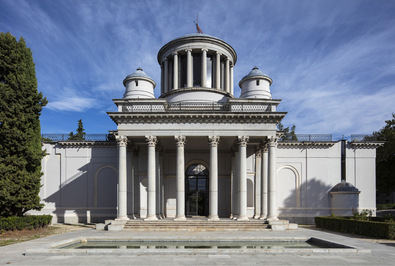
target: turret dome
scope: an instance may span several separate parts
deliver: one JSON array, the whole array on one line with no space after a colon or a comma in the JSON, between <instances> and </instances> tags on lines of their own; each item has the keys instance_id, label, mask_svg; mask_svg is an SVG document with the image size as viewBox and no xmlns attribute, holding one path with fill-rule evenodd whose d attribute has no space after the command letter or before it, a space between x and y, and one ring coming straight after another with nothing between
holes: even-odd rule
<instances>
[{"instance_id":1,"label":"turret dome","mask_svg":"<svg viewBox=\"0 0 395 266\"><path fill-rule=\"evenodd\" d=\"M253 98L270 99L272 98L271 94L270 87L272 83L272 79L263 73L259 68L255 66L247 75L243 77L239 84L241 89L241 93L240 98Z\"/></svg>"},{"instance_id":2,"label":"turret dome","mask_svg":"<svg viewBox=\"0 0 395 266\"><path fill-rule=\"evenodd\" d=\"M140 66L135 72L125 77L123 83L126 89L123 98L126 99L137 99L141 98L144 99L155 98L154 93L154 89L156 85L153 79L146 74Z\"/></svg>"}]
</instances>

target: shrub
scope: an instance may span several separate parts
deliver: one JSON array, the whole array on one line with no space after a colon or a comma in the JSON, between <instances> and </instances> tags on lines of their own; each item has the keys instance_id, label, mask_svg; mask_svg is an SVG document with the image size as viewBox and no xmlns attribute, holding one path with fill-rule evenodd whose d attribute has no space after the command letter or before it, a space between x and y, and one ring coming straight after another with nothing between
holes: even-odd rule
<instances>
[{"instance_id":1,"label":"shrub","mask_svg":"<svg viewBox=\"0 0 395 266\"><path fill-rule=\"evenodd\" d=\"M349 217L315 217L315 223L317 227L335 231L339 232L356 234L380 238L395 239L395 223L387 222L383 222L368 220L356 220Z\"/></svg>"},{"instance_id":2,"label":"shrub","mask_svg":"<svg viewBox=\"0 0 395 266\"><path fill-rule=\"evenodd\" d=\"M35 229L48 226L51 223L52 217L51 215L31 215L27 216L15 216L0 218L0 232L5 231L14 230L31 229Z\"/></svg>"},{"instance_id":3,"label":"shrub","mask_svg":"<svg viewBox=\"0 0 395 266\"><path fill-rule=\"evenodd\" d=\"M386 204L377 204L377 210L384 210L391 209L395 209L395 203L388 203Z\"/></svg>"}]
</instances>

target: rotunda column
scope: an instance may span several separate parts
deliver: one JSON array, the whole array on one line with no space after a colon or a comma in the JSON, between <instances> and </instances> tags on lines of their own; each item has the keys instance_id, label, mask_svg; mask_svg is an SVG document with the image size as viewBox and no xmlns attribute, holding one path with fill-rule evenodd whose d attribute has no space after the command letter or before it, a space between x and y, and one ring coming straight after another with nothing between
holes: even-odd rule
<instances>
[{"instance_id":1,"label":"rotunda column","mask_svg":"<svg viewBox=\"0 0 395 266\"><path fill-rule=\"evenodd\" d=\"M268 204L268 147L266 142L262 147L262 173L261 194L261 200L262 198L261 205L261 214L260 219L265 219L267 218Z\"/></svg>"},{"instance_id":2,"label":"rotunda column","mask_svg":"<svg viewBox=\"0 0 395 266\"><path fill-rule=\"evenodd\" d=\"M209 139L210 149L210 158L209 181L209 220L219 220L218 215L218 153L217 149L219 140L220 138L217 136L209 136L208 139Z\"/></svg>"},{"instance_id":3,"label":"rotunda column","mask_svg":"<svg viewBox=\"0 0 395 266\"><path fill-rule=\"evenodd\" d=\"M175 136L175 138L177 146L177 156L176 179L176 183L177 181L176 190L176 216L175 220L186 220L185 215L185 175L184 177L185 172L184 165L185 165L184 158L184 147L186 139L185 136Z\"/></svg>"},{"instance_id":4,"label":"rotunda column","mask_svg":"<svg viewBox=\"0 0 395 266\"><path fill-rule=\"evenodd\" d=\"M261 168L262 164L261 161L262 157L262 153L260 147L258 147L258 149L255 154L255 180L254 184L255 192L255 205L254 203L255 210L254 219L259 219L261 214L261 172L262 174Z\"/></svg>"},{"instance_id":5,"label":"rotunda column","mask_svg":"<svg viewBox=\"0 0 395 266\"><path fill-rule=\"evenodd\" d=\"M186 49L187 57L187 87L192 87L193 85L193 62L192 53L192 49Z\"/></svg>"},{"instance_id":6,"label":"rotunda column","mask_svg":"<svg viewBox=\"0 0 395 266\"><path fill-rule=\"evenodd\" d=\"M148 164L147 168L148 184L148 199L147 218L144 220L157 220L156 213L156 209L155 205L156 205L155 199L156 187L155 177L156 173L155 168L155 147L157 143L157 138L154 136L146 136L146 140L148 145Z\"/></svg>"},{"instance_id":7,"label":"rotunda column","mask_svg":"<svg viewBox=\"0 0 395 266\"><path fill-rule=\"evenodd\" d=\"M201 81L201 86L203 87L207 87L207 54L208 49L203 48L202 51L202 62Z\"/></svg>"},{"instance_id":8,"label":"rotunda column","mask_svg":"<svg viewBox=\"0 0 395 266\"><path fill-rule=\"evenodd\" d=\"M165 58L164 63L164 89L163 89L165 94L166 93L168 92L168 82L169 84L168 79L168 62L167 58Z\"/></svg>"},{"instance_id":9,"label":"rotunda column","mask_svg":"<svg viewBox=\"0 0 395 266\"><path fill-rule=\"evenodd\" d=\"M216 81L216 88L219 89L220 89L221 74L220 67L220 60L221 54L218 52L216 52L216 79L215 77Z\"/></svg>"},{"instance_id":10,"label":"rotunda column","mask_svg":"<svg viewBox=\"0 0 395 266\"><path fill-rule=\"evenodd\" d=\"M230 63L229 58L226 58L225 65L225 80L224 78L225 82L225 91L229 93L230 93Z\"/></svg>"},{"instance_id":11,"label":"rotunda column","mask_svg":"<svg viewBox=\"0 0 395 266\"><path fill-rule=\"evenodd\" d=\"M240 160L239 165L239 169L240 173L239 174L239 215L237 220L248 220L247 213L247 151L246 153L247 143L250 137L246 136L239 136L238 138L239 150L239 156Z\"/></svg>"},{"instance_id":12,"label":"rotunda column","mask_svg":"<svg viewBox=\"0 0 395 266\"><path fill-rule=\"evenodd\" d=\"M268 220L276 220L278 219L277 215L276 196L276 157L275 153L277 145L277 138L273 137L269 139L269 193Z\"/></svg>"},{"instance_id":13,"label":"rotunda column","mask_svg":"<svg viewBox=\"0 0 395 266\"><path fill-rule=\"evenodd\" d=\"M177 52L174 52L173 55L173 90L179 89L178 88L178 56Z\"/></svg>"},{"instance_id":14,"label":"rotunda column","mask_svg":"<svg viewBox=\"0 0 395 266\"><path fill-rule=\"evenodd\" d=\"M120 135L116 137L118 144L119 157L118 188L118 205L117 220L128 220L127 213L127 140L128 142L127 136Z\"/></svg>"},{"instance_id":15,"label":"rotunda column","mask_svg":"<svg viewBox=\"0 0 395 266\"><path fill-rule=\"evenodd\" d=\"M230 92L233 96L234 92L234 82L233 78L234 79L233 75L233 71L234 69L233 64L230 68Z\"/></svg>"}]
</instances>

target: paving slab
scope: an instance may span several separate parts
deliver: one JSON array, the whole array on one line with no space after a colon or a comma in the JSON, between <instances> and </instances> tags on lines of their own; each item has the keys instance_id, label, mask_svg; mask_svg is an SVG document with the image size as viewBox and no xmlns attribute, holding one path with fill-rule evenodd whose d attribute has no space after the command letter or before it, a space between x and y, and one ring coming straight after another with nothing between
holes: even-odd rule
<instances>
[{"instance_id":1,"label":"paving slab","mask_svg":"<svg viewBox=\"0 0 395 266\"><path fill-rule=\"evenodd\" d=\"M267 230L257 231L234 231L230 235L229 231L203 232L187 232L189 231L175 232L110 231L101 231L90 229L71 232L2 247L0 247L0 264L23 265L104 265L108 264L117 265L133 264L140 265L244 265L259 264L282 265L395 265L395 246L376 243L378 240L366 239L304 228L290 231L271 231ZM156 239L173 240L212 240L225 239L253 240L276 239L304 239L313 237L349 246L370 252L348 253L318 253L300 254L296 253L284 254L273 254L262 252L258 252L251 254L236 253L230 254L213 253L207 254L166 254L156 255L151 253L147 254L128 254L126 249L122 256L118 254L78 255L65 254L61 255L56 254L49 256L45 254L33 256L25 256L26 251L30 249L46 249L57 243L66 243L73 239L87 238L92 239L113 239L134 240L141 239L152 240ZM387 244L392 242L383 240Z\"/></svg>"}]
</instances>

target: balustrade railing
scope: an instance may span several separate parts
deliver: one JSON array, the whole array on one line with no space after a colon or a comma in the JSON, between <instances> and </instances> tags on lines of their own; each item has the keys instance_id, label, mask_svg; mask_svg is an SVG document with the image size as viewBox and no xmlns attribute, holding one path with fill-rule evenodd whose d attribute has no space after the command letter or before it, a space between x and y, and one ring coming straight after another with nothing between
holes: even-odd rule
<instances>
[{"instance_id":1,"label":"balustrade railing","mask_svg":"<svg viewBox=\"0 0 395 266\"><path fill-rule=\"evenodd\" d=\"M288 134L284 136L283 136L281 140L284 141L297 141L301 142L306 141L319 142L328 141L332 141L332 134L298 134L290 135L292 134Z\"/></svg>"},{"instance_id":2,"label":"balustrade railing","mask_svg":"<svg viewBox=\"0 0 395 266\"><path fill-rule=\"evenodd\" d=\"M42 140L45 142L50 142L71 141L109 141L113 140L113 135L107 134L85 134L84 136L80 138L74 135L75 136L70 136L70 134L42 134Z\"/></svg>"}]
</instances>

